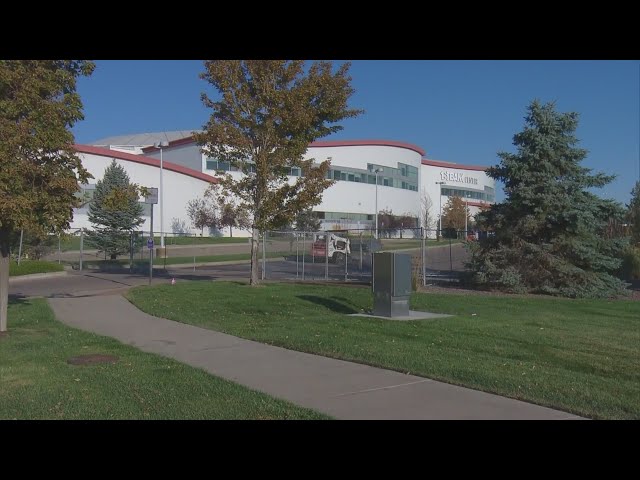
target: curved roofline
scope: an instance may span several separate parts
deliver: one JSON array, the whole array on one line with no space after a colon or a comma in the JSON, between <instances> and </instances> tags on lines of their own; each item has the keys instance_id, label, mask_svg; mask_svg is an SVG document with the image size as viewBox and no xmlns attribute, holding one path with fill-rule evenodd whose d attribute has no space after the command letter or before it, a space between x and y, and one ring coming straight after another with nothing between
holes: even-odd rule
<instances>
[{"instance_id":1,"label":"curved roofline","mask_svg":"<svg viewBox=\"0 0 640 480\"><path fill-rule=\"evenodd\" d=\"M160 168L160 161L154 158L117 151L104 148L87 145L76 144L74 147L77 152L91 154L129 161L155 167ZM167 161L163 161L163 169L178 173L211 183L219 183L218 179L198 171L179 165Z\"/></svg>"},{"instance_id":2,"label":"curved roofline","mask_svg":"<svg viewBox=\"0 0 640 480\"><path fill-rule=\"evenodd\" d=\"M167 148L174 147L185 144L194 143L195 141L192 135L188 137L185 137L168 142L168 146L162 148ZM150 147L145 147L141 150L145 153L148 153L161 150L153 146L148 146Z\"/></svg>"},{"instance_id":3,"label":"curved roofline","mask_svg":"<svg viewBox=\"0 0 640 480\"><path fill-rule=\"evenodd\" d=\"M384 140L368 139L366 140L337 140L317 141L313 142L308 146L316 148L329 147L354 146L388 146L408 149L416 152L423 156L427 153L421 148L413 144L389 140Z\"/></svg>"},{"instance_id":4,"label":"curved roofline","mask_svg":"<svg viewBox=\"0 0 640 480\"><path fill-rule=\"evenodd\" d=\"M416 152L423 156L427 153L421 148L413 144L389 140L381 140L371 139L369 140L338 140L316 141L309 144L309 147L317 148L330 147L353 146L387 146L405 148ZM163 148L168 148L191 143L194 142L193 136L191 136L169 142L168 146ZM153 146L142 148L143 153L151 153L160 149Z\"/></svg>"},{"instance_id":5,"label":"curved roofline","mask_svg":"<svg viewBox=\"0 0 640 480\"><path fill-rule=\"evenodd\" d=\"M489 167L465 165L445 162L441 161L422 158L422 165L434 166L439 167L455 169L471 170L476 171L486 171Z\"/></svg>"}]
</instances>

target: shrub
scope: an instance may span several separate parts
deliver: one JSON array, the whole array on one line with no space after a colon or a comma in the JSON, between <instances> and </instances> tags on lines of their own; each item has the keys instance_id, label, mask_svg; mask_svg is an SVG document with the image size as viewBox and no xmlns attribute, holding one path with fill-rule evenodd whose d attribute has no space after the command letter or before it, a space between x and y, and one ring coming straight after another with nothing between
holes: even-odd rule
<instances>
[{"instance_id":1,"label":"shrub","mask_svg":"<svg viewBox=\"0 0 640 480\"><path fill-rule=\"evenodd\" d=\"M622 259L621 272L621 277L626 280L635 280L640 279L640 247L630 247L624 251Z\"/></svg>"}]
</instances>

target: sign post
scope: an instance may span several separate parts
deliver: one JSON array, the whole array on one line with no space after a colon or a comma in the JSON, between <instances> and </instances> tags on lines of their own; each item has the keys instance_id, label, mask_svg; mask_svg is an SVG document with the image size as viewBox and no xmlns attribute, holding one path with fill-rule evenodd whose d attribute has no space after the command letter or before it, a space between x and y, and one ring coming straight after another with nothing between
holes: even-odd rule
<instances>
[{"instance_id":1,"label":"sign post","mask_svg":"<svg viewBox=\"0 0 640 480\"><path fill-rule=\"evenodd\" d=\"M152 278L153 274L153 250L154 246L153 233L153 205L158 203L158 188L148 188L149 194L145 199L145 203L150 204L150 236L147 242L147 247L149 250L149 285L151 285Z\"/></svg>"},{"instance_id":2,"label":"sign post","mask_svg":"<svg viewBox=\"0 0 640 480\"><path fill-rule=\"evenodd\" d=\"M149 250L150 255L149 258L149 285L151 285L152 278L153 274L153 254L154 242L153 237L150 237L147 241L147 246Z\"/></svg>"}]
</instances>

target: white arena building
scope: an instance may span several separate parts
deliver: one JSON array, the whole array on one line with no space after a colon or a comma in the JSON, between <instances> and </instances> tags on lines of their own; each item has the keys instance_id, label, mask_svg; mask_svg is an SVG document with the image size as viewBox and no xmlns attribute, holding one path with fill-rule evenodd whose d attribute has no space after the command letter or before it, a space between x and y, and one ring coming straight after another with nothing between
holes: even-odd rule
<instances>
[{"instance_id":1,"label":"white arena building","mask_svg":"<svg viewBox=\"0 0 640 480\"><path fill-rule=\"evenodd\" d=\"M322 221L321 229L344 228L374 228L375 211L387 210L396 215L407 215L416 219L416 224L421 225L423 202L421 198L428 194L432 202L431 216L436 219L450 196L459 196L466 199L472 216L479 211L481 205L495 202L495 181L485 174L485 167L464 165L425 158L425 151L416 145L394 141L378 140L334 141L318 141L310 144L305 157L321 161L331 159L330 178L337 180L323 195L321 203L313 208ZM178 225L186 226L186 233L199 233L190 223L187 213L187 203L192 199L201 198L210 184L215 182L215 171L224 171L238 176L229 165L205 156L188 131L128 135L106 138L89 145L75 145L84 166L94 177L91 184L83 185L84 193L89 195L113 159L125 169L132 182L148 187L160 188L160 155L163 161L162 173L164 193L159 195L163 204L163 218L161 222L159 205L154 206L154 231L159 232L161 223L165 234L184 233L176 230ZM87 217L88 209L86 205L75 210L71 228L92 228ZM144 231L149 229L149 206L145 207ZM299 169L291 168L290 182L300 175ZM250 232L244 232L234 229L233 236L248 236ZM152 145L160 142L169 143L161 150ZM228 229L213 234L229 236ZM376 169L378 186L376 190Z\"/></svg>"}]
</instances>

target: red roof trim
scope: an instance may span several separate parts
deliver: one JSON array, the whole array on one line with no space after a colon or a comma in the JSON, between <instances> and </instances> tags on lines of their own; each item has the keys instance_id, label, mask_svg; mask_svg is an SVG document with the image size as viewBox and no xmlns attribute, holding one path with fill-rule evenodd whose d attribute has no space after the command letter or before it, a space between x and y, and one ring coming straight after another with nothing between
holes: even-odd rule
<instances>
[{"instance_id":1,"label":"red roof trim","mask_svg":"<svg viewBox=\"0 0 640 480\"><path fill-rule=\"evenodd\" d=\"M413 144L389 140L337 140L335 141L316 141L311 143L310 147L316 148L329 147L354 146L388 146L408 149L416 152L423 156L426 154L423 149Z\"/></svg>"},{"instance_id":2,"label":"red roof trim","mask_svg":"<svg viewBox=\"0 0 640 480\"><path fill-rule=\"evenodd\" d=\"M124 152L86 145L80 145L76 144L74 147L77 152L91 154L124 160L160 168L160 161L156 159L140 155L129 154ZM218 183L218 179L192 169L169 162L163 161L163 169L178 173L211 183Z\"/></svg>"},{"instance_id":3,"label":"red roof trim","mask_svg":"<svg viewBox=\"0 0 640 480\"><path fill-rule=\"evenodd\" d=\"M168 146L162 148L169 148L178 146L186 144L194 143L194 139L192 135L188 137L185 137L168 142ZM150 153L156 151L160 149L153 146L149 146L142 149L143 153Z\"/></svg>"},{"instance_id":4,"label":"red roof trim","mask_svg":"<svg viewBox=\"0 0 640 480\"><path fill-rule=\"evenodd\" d=\"M467 165L457 164L439 161L435 160L426 159L422 158L422 165L426 165L446 168L457 169L469 170L480 171L486 171L489 167Z\"/></svg>"}]
</instances>

